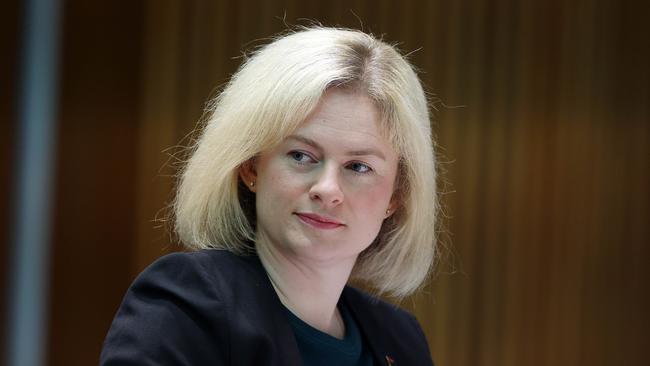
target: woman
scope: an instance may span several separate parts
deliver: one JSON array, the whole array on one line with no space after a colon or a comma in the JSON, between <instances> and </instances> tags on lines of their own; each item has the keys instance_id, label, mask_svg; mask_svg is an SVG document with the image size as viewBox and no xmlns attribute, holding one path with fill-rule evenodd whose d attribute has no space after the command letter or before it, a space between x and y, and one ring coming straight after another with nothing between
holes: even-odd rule
<instances>
[{"instance_id":1,"label":"woman","mask_svg":"<svg viewBox=\"0 0 650 366\"><path fill-rule=\"evenodd\" d=\"M435 169L427 104L421 84L409 63L392 46L359 31L327 28L309 28L283 36L259 50L243 64L219 97L182 173L174 207L177 235L192 252L168 255L155 262L140 275L128 291L107 336L100 362L107 365L432 365L425 335L412 315L347 285L354 278L381 293L401 298L417 290L430 272L434 254L434 223L436 210Z\"/></svg>"}]
</instances>

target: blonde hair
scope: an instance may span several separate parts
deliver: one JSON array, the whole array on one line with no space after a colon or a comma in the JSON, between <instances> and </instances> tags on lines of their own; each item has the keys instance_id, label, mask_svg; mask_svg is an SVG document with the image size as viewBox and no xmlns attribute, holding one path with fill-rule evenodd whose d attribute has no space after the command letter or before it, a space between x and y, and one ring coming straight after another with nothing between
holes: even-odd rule
<instances>
[{"instance_id":1,"label":"blonde hair","mask_svg":"<svg viewBox=\"0 0 650 366\"><path fill-rule=\"evenodd\" d=\"M209 116L197 142L191 149L189 159L181 174L174 208L176 232L184 245L192 249L224 249L242 255L254 250L255 228L254 197L242 186L238 176L240 166L263 151L270 150L293 132L316 106L326 90L333 87L353 87L364 92L374 100L382 117L382 128L400 157L395 193L400 205L392 216L385 221L375 241L358 258L352 276L369 284L379 293L401 298L414 292L426 279L432 267L435 253L435 223L437 210L435 161L427 100L420 82L412 67L394 47L361 31L334 28L317 27L302 29L280 37L257 51L244 62L225 88L213 102Z\"/></svg>"}]
</instances>

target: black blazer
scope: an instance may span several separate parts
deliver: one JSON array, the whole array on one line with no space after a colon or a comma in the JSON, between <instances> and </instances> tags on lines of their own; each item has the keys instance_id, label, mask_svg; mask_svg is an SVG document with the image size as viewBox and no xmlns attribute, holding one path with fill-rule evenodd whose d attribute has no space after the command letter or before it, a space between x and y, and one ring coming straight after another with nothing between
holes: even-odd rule
<instances>
[{"instance_id":1,"label":"black blazer","mask_svg":"<svg viewBox=\"0 0 650 366\"><path fill-rule=\"evenodd\" d=\"M141 273L128 290L108 332L100 358L101 365L234 365L276 365L289 366L302 364L296 341L283 308L258 258L254 256L244 257L220 250L206 250L190 253L175 253L162 257ZM389 304L378 300L354 288L346 286L340 298L349 308L374 356L376 365L433 365L426 339L417 321L412 315Z\"/></svg>"}]
</instances>

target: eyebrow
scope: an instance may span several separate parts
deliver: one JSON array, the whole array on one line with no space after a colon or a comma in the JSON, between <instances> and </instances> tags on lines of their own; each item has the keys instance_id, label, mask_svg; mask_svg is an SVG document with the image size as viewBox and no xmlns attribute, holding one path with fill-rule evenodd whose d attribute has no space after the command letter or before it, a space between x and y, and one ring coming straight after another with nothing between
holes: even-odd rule
<instances>
[{"instance_id":1,"label":"eyebrow","mask_svg":"<svg viewBox=\"0 0 650 366\"><path fill-rule=\"evenodd\" d=\"M355 156L364 156L373 155L378 157L382 159L382 160L386 160L385 156L380 150L372 148L366 148L368 149L354 150L346 152L346 155ZM299 141L311 146L321 151L325 150L316 142L316 141L307 137L299 135L292 135L287 138Z\"/></svg>"}]
</instances>

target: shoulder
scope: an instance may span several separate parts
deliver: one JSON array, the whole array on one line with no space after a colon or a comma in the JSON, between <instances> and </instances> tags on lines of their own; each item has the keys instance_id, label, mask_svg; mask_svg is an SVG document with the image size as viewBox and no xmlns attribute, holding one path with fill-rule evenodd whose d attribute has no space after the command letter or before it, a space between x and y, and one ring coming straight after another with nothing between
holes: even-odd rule
<instances>
[{"instance_id":1,"label":"shoulder","mask_svg":"<svg viewBox=\"0 0 650 366\"><path fill-rule=\"evenodd\" d=\"M372 348L383 354L376 354L379 359L388 356L396 360L396 364L407 364L432 365L431 355L426 337L419 323L414 315L398 306L382 300L358 289L348 286L343 293L344 300L355 317Z\"/></svg>"},{"instance_id":2,"label":"shoulder","mask_svg":"<svg viewBox=\"0 0 650 366\"><path fill-rule=\"evenodd\" d=\"M124 364L156 364L162 361L184 365L191 358L190 364L211 364L228 357L228 348L216 347L220 343L226 343L230 336L227 322L233 288L258 276L254 259L237 256L229 252L216 250L206 250L197 252L175 253L161 257L144 270L135 280L128 290L108 332L101 357L101 365Z\"/></svg>"},{"instance_id":3,"label":"shoulder","mask_svg":"<svg viewBox=\"0 0 650 366\"><path fill-rule=\"evenodd\" d=\"M137 290L144 286L163 287L171 288L190 295L199 296L212 296L226 300L232 288L242 289L241 285L247 284L264 279L263 274L263 269L256 256L247 257L239 256L224 250L202 250L193 252L179 252L166 255L158 259L145 269L135 280L130 290Z\"/></svg>"},{"instance_id":4,"label":"shoulder","mask_svg":"<svg viewBox=\"0 0 650 366\"><path fill-rule=\"evenodd\" d=\"M180 271L181 274L212 275L223 270L230 270L251 265L253 257L239 256L225 250L210 249L190 252L177 252L165 255L159 258L146 268L141 275L163 271L172 270L176 272Z\"/></svg>"}]
</instances>

